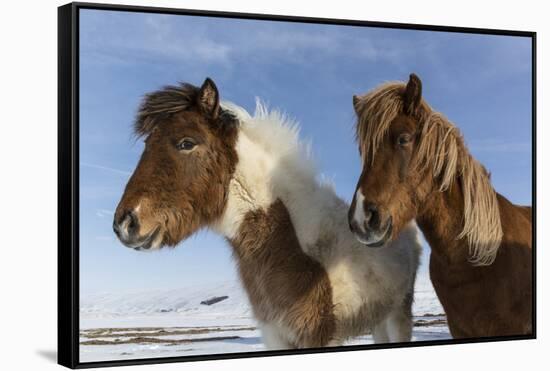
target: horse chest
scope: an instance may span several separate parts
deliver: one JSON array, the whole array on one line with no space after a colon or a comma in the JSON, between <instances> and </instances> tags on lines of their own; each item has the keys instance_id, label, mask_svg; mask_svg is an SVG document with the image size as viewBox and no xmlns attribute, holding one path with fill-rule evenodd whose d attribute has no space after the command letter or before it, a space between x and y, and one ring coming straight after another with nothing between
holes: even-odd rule
<instances>
[{"instance_id":1,"label":"horse chest","mask_svg":"<svg viewBox=\"0 0 550 371\"><path fill-rule=\"evenodd\" d=\"M240 227L236 237L231 240L239 267L240 276L258 320L276 327L287 335L284 336L297 346L324 346L330 341L334 333L335 323L332 302L332 292L329 278L326 271L321 264L304 253L301 248L291 223L289 215L282 201L277 201L266 210L256 210L248 214Z\"/></svg>"},{"instance_id":2,"label":"horse chest","mask_svg":"<svg viewBox=\"0 0 550 371\"><path fill-rule=\"evenodd\" d=\"M430 262L430 276L435 290L440 301L444 308L452 335L456 338L503 335L516 335L530 332L531 327L530 310L531 294L530 287L518 288L518 284L506 274L502 274L501 262L497 259L493 266L485 267L474 267L470 265L454 268L444 261L436 258L432 255Z\"/></svg>"},{"instance_id":3,"label":"horse chest","mask_svg":"<svg viewBox=\"0 0 550 371\"><path fill-rule=\"evenodd\" d=\"M380 317L387 313L387 308L393 298L393 291L392 287L383 284L383 280L380 279L379 273L372 269L366 269L366 265L351 259L349 260L344 260L326 269L330 280L333 294L332 298L335 316L338 322L340 327L347 328L347 332L363 333L371 324L380 320Z\"/></svg>"}]
</instances>

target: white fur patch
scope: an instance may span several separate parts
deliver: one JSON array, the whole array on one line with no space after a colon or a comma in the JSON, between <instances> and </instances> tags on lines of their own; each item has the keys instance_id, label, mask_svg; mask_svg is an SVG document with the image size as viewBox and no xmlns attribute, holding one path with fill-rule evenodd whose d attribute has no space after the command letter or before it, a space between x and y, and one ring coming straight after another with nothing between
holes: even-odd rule
<instances>
[{"instance_id":1,"label":"white fur patch","mask_svg":"<svg viewBox=\"0 0 550 371\"><path fill-rule=\"evenodd\" d=\"M261 208L266 208L274 201L272 193L266 183L265 176L274 165L272 158L265 153L260 146L259 146L250 139L245 131L240 131L236 145L236 149L239 159L233 178L230 182L227 203L224 214L220 220L214 225L214 229L223 235L231 239L235 236L243 219L248 212Z\"/></svg>"},{"instance_id":2,"label":"white fur patch","mask_svg":"<svg viewBox=\"0 0 550 371\"><path fill-rule=\"evenodd\" d=\"M260 331L261 329L262 340L265 346L269 350L274 350L289 349L290 345L283 332L280 326L264 323L259 324Z\"/></svg>"},{"instance_id":3,"label":"white fur patch","mask_svg":"<svg viewBox=\"0 0 550 371\"><path fill-rule=\"evenodd\" d=\"M386 323L387 325L387 320L385 320L380 323L374 327L372 332L373 336L374 342L378 344L381 343L387 343L390 341L389 338Z\"/></svg>"},{"instance_id":4,"label":"white fur patch","mask_svg":"<svg viewBox=\"0 0 550 371\"><path fill-rule=\"evenodd\" d=\"M385 325L387 329L388 337L390 342L408 341L411 339L408 339L402 340L403 337L402 332L399 321L391 316L385 321Z\"/></svg>"},{"instance_id":5,"label":"white fur patch","mask_svg":"<svg viewBox=\"0 0 550 371\"><path fill-rule=\"evenodd\" d=\"M221 218L212 227L218 232L231 239L236 235L245 215L250 211L268 208L277 198L282 201L289 212L297 237L304 252L321 263L327 271L331 285L337 323L337 336L344 338L351 335L344 329L338 328L339 324L351 320L366 306L380 302L400 302L408 292L417 267L420 248L414 223L404 229L401 235L387 246L377 249L368 248L358 242L349 229L347 218L348 205L338 197L330 185L320 183L316 177L316 170L310 155L309 146L298 140L298 129L295 123L277 111L269 111L258 101L255 114L251 117L243 108L227 103L221 105L236 114L240 121L240 128L236 145L238 161L234 176L230 183L227 205ZM269 347L283 346L285 335L288 340L291 333L278 324L263 324L262 332ZM357 218L364 218L363 207L356 207L355 214ZM374 325L365 318L364 328L355 329L360 332ZM362 205L363 195L359 191L356 195L358 205ZM384 336L399 336L393 333ZM394 308L388 308L388 314Z\"/></svg>"},{"instance_id":6,"label":"white fur patch","mask_svg":"<svg viewBox=\"0 0 550 371\"><path fill-rule=\"evenodd\" d=\"M229 238L234 238L246 213L253 210L268 208L279 197L287 207L292 200L299 204L303 204L299 199L305 193L318 187L315 181L315 169L308 153L307 146L298 141L298 129L295 123L276 110L269 111L258 100L254 116L250 116L244 109L230 103L223 103L222 106L236 114L240 122L238 137L236 145L238 161L234 176L230 183L228 199L225 211L219 221L213 225L213 229Z\"/></svg>"},{"instance_id":7,"label":"white fur patch","mask_svg":"<svg viewBox=\"0 0 550 371\"><path fill-rule=\"evenodd\" d=\"M359 228L364 232L365 217L363 205L364 205L364 197L362 193L360 188L358 188L355 195L355 205L353 216L354 221L357 223L358 228Z\"/></svg>"}]
</instances>

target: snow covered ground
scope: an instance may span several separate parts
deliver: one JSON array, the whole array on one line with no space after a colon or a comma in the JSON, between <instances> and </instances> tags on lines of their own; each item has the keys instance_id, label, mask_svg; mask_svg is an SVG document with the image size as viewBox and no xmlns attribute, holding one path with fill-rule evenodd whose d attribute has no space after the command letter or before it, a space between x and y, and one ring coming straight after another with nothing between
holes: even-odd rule
<instances>
[{"instance_id":1,"label":"snow covered ground","mask_svg":"<svg viewBox=\"0 0 550 371\"><path fill-rule=\"evenodd\" d=\"M155 290L136 292L93 294L81 297L80 305L80 362L209 354L245 352L264 350L260 333L252 316L246 295L237 281L223 284L170 290ZM415 290L415 302L413 310L415 322L412 341L425 340L437 340L450 338L441 306L426 275L419 275ZM346 345L372 344L372 337L368 335L350 340ZM211 305L201 304L201 301L225 296L228 298Z\"/></svg>"}]
</instances>

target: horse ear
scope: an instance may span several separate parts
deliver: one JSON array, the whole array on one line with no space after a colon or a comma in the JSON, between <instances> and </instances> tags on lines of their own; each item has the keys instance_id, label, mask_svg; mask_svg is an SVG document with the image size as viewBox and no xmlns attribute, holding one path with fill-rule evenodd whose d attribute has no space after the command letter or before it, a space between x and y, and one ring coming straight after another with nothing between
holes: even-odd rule
<instances>
[{"instance_id":1,"label":"horse ear","mask_svg":"<svg viewBox=\"0 0 550 371\"><path fill-rule=\"evenodd\" d=\"M415 73L411 73L407 84L405 89L404 98L404 110L406 114L411 115L416 114L421 102L422 96L422 84L420 79Z\"/></svg>"},{"instance_id":2,"label":"horse ear","mask_svg":"<svg viewBox=\"0 0 550 371\"><path fill-rule=\"evenodd\" d=\"M198 104L203 111L214 119L218 118L219 110L219 95L218 90L215 84L211 79L207 77L204 82L200 89L198 97Z\"/></svg>"},{"instance_id":3,"label":"horse ear","mask_svg":"<svg viewBox=\"0 0 550 371\"><path fill-rule=\"evenodd\" d=\"M359 103L360 99L357 95L353 95L353 106L356 113L359 113L358 108Z\"/></svg>"}]
</instances>

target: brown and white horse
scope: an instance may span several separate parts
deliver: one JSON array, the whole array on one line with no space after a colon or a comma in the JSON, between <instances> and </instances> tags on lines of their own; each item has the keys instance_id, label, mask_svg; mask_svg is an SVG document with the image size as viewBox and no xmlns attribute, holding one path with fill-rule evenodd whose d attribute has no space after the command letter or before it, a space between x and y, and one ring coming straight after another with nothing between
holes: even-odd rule
<instances>
[{"instance_id":1,"label":"brown and white horse","mask_svg":"<svg viewBox=\"0 0 550 371\"><path fill-rule=\"evenodd\" d=\"M368 246L382 244L398 237L399 232L414 218L431 246L430 275L437 294L446 312L451 332L454 338L532 334L532 246L531 208L514 205L493 189L488 172L469 152L458 129L441 114L433 110L422 98L420 79L412 73L407 84L398 82L383 84L365 95L352 99L358 117L357 137L363 162L363 169L348 216L351 228L359 240Z\"/></svg>"},{"instance_id":2,"label":"brown and white horse","mask_svg":"<svg viewBox=\"0 0 550 371\"><path fill-rule=\"evenodd\" d=\"M125 246L138 250L153 250L165 245L174 246L202 228L209 228L224 236L232 248L242 283L247 293L267 347L272 349L314 347L341 344L345 339L362 334L372 328L376 342L410 341L412 328L411 309L414 283L420 249L415 225L407 226L389 249L363 249L349 230L346 217L349 206L337 196L331 187L318 182L306 148L298 139L297 127L275 111L268 112L260 103L253 117L237 106L219 103L218 91L213 81L207 78L201 88L186 84L171 86L145 96L134 127L138 135L146 137L143 154L127 185L114 217L114 231Z\"/></svg>"}]
</instances>

